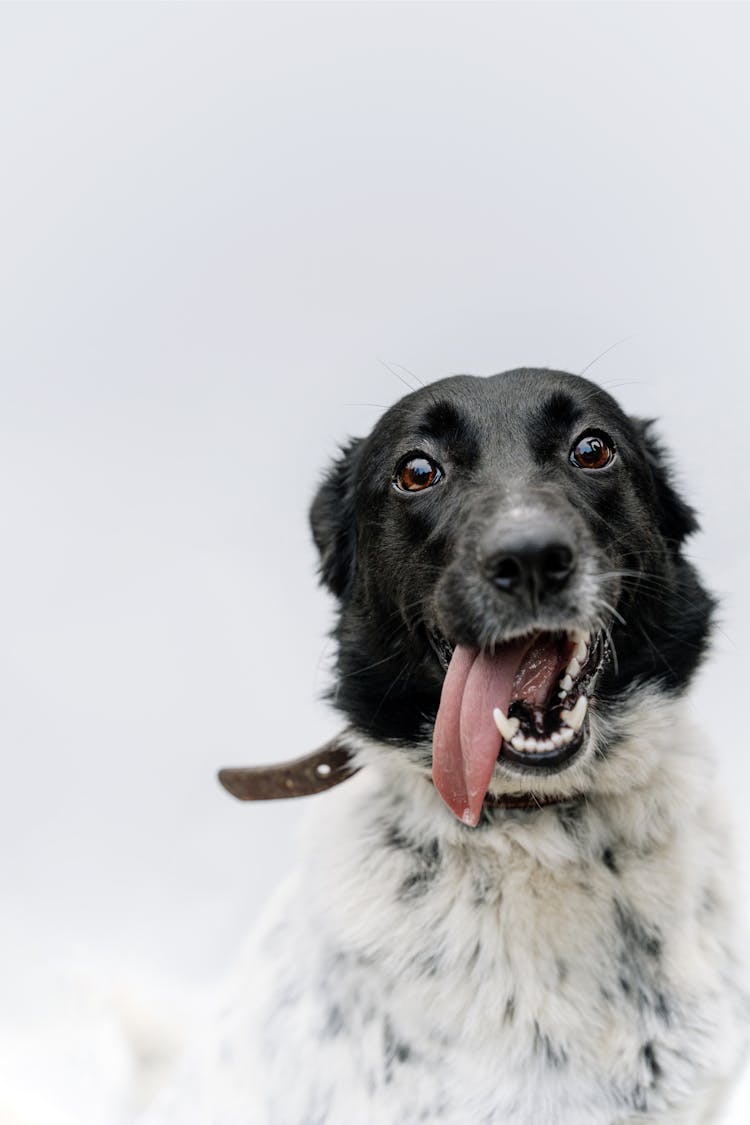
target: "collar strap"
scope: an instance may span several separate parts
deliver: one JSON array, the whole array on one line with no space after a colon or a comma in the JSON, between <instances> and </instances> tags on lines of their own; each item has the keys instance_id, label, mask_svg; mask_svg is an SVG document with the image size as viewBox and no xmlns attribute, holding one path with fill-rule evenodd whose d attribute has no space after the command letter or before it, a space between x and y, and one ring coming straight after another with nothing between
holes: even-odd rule
<instances>
[{"instance_id":1,"label":"collar strap","mask_svg":"<svg viewBox=\"0 0 750 1125\"><path fill-rule=\"evenodd\" d=\"M218 778L223 787L234 797L243 801L257 801L308 796L327 790L345 781L359 771L359 767L352 766L353 753L339 735L312 753L295 759L269 766L226 768L219 771ZM493 795L488 793L483 804L489 808L520 809L534 809L571 800L571 796L537 795L526 793Z\"/></svg>"}]
</instances>

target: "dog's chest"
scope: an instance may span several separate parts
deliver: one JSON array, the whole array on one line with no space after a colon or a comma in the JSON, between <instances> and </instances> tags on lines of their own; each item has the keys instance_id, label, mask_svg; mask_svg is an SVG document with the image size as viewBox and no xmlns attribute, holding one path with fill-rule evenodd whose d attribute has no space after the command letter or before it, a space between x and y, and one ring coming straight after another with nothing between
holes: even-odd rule
<instances>
[{"instance_id":1,"label":"dog's chest","mask_svg":"<svg viewBox=\"0 0 750 1125\"><path fill-rule=\"evenodd\" d=\"M536 847L529 849L528 828L519 816L512 831L472 837L470 844L412 833L386 818L374 818L341 852L324 854L298 885L293 923L287 903L284 923L265 939L267 992L262 1051L273 1078L278 1122L360 1121L537 1122L602 1125L659 1112L677 1100L716 1053L731 1021L726 1006L726 957L719 952L705 894L701 902L697 889L704 872L695 871L689 887L678 883L668 854L634 857L609 845L584 851L564 811L536 822ZM283 1113L278 1102L279 1089L290 1090ZM301 1057L307 1060L302 1074L289 1060Z\"/></svg>"}]
</instances>

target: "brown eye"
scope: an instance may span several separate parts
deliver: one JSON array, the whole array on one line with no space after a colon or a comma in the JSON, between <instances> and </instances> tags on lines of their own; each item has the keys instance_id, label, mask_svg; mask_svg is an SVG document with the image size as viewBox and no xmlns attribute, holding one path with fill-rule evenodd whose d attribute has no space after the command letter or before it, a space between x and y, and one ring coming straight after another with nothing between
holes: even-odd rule
<instances>
[{"instance_id":1,"label":"brown eye","mask_svg":"<svg viewBox=\"0 0 750 1125\"><path fill-rule=\"evenodd\" d=\"M442 470L435 462L423 455L411 454L402 460L397 467L394 477L394 485L402 491L415 492L423 490L437 483L443 476Z\"/></svg>"},{"instance_id":2,"label":"brown eye","mask_svg":"<svg viewBox=\"0 0 750 1125\"><path fill-rule=\"evenodd\" d=\"M614 447L610 438L605 433L594 433L585 435L578 439L570 454L570 460L579 467L585 469L602 469L611 463L614 457Z\"/></svg>"}]
</instances>

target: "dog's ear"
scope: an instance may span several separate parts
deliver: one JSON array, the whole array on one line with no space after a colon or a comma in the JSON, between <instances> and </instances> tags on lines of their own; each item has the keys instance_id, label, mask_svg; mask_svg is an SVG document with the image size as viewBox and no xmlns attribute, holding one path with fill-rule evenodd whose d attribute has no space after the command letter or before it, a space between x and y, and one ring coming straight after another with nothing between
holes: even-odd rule
<instances>
[{"instance_id":1,"label":"dog's ear","mask_svg":"<svg viewBox=\"0 0 750 1125\"><path fill-rule=\"evenodd\" d=\"M695 511L678 493L674 484L672 470L669 457L661 440L653 430L657 423L652 419L633 418L632 421L651 471L655 492L660 530L666 539L678 544L682 543L686 537L698 530L699 526Z\"/></svg>"},{"instance_id":2,"label":"dog's ear","mask_svg":"<svg viewBox=\"0 0 750 1125\"><path fill-rule=\"evenodd\" d=\"M341 452L340 456L329 470L318 490L310 510L310 522L314 540L320 553L320 574L322 583L339 598L344 598L349 590L355 574L357 541L354 502L355 481L362 439L353 439Z\"/></svg>"}]
</instances>

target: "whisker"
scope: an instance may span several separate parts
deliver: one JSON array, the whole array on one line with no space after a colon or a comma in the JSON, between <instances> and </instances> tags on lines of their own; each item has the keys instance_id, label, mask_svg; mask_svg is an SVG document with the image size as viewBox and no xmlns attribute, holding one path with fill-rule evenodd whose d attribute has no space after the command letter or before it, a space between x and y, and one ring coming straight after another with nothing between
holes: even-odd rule
<instances>
[{"instance_id":1,"label":"whisker","mask_svg":"<svg viewBox=\"0 0 750 1125\"><path fill-rule=\"evenodd\" d=\"M582 376L595 364L607 354L622 344L636 338L637 333L633 333L617 341L605 349L587 364L578 374Z\"/></svg>"},{"instance_id":2,"label":"whisker","mask_svg":"<svg viewBox=\"0 0 750 1125\"><path fill-rule=\"evenodd\" d=\"M606 609L625 627L627 627L627 623L617 610L606 601L600 597L598 600L601 605Z\"/></svg>"},{"instance_id":3,"label":"whisker","mask_svg":"<svg viewBox=\"0 0 750 1125\"><path fill-rule=\"evenodd\" d=\"M412 392L418 389L411 384L396 370L384 360L380 357L376 357L378 362Z\"/></svg>"},{"instance_id":4,"label":"whisker","mask_svg":"<svg viewBox=\"0 0 750 1125\"><path fill-rule=\"evenodd\" d=\"M418 384L423 387L425 386L425 383L412 371L401 364L393 363L393 366L403 371L408 375L415 379Z\"/></svg>"}]
</instances>

